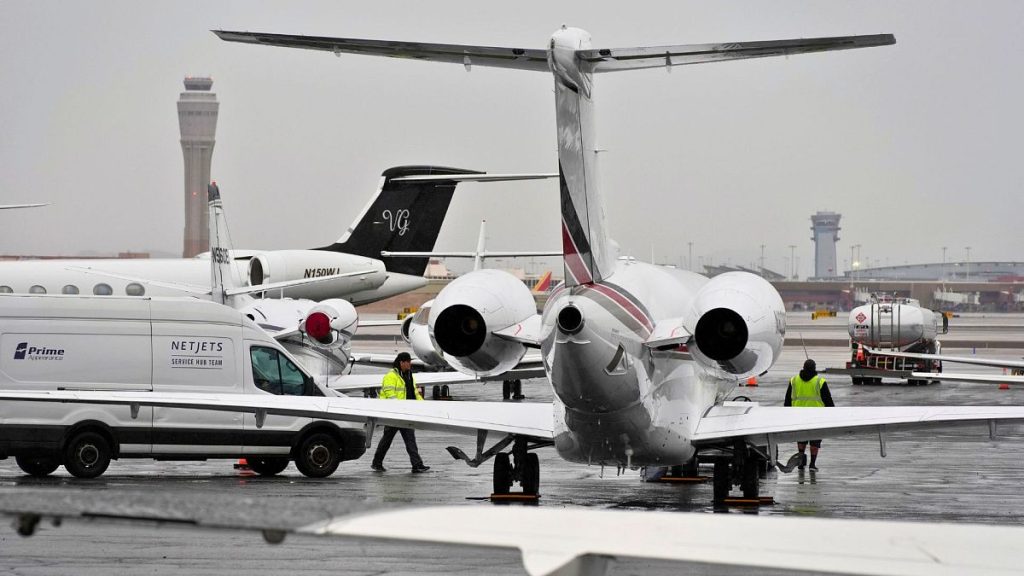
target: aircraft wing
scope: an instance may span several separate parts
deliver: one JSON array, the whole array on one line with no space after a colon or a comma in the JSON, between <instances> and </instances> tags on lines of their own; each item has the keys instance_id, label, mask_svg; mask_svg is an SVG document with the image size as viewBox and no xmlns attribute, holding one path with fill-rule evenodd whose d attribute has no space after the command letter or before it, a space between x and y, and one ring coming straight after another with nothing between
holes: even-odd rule
<instances>
[{"instance_id":1,"label":"aircraft wing","mask_svg":"<svg viewBox=\"0 0 1024 576\"><path fill-rule=\"evenodd\" d=\"M267 543L280 543L289 534L352 539L435 543L520 549L525 572L533 576L562 576L607 573L611 561L627 564L636 558L739 567L852 574L901 576L1004 575L1017 573L1024 557L1018 544L1024 537L1023 526L693 513L663 513L585 508L446 506L368 509L365 504L349 503L344 514L311 524L287 525L270 504L226 506L247 511L244 517L222 512L225 502L209 503L201 497L177 498L172 506L164 496L146 493L119 492L116 498L91 493L88 498L54 496L51 491L22 489L0 494L0 514L16 517L15 528L23 537L65 522L113 523L208 530L261 532ZM807 542L795 534L814 534L813 553L808 553ZM416 526L415 530L395 530L395 526ZM749 534L755 537L737 539L736 534ZM318 549L331 555L331 545Z\"/></svg>"},{"instance_id":2,"label":"aircraft wing","mask_svg":"<svg viewBox=\"0 0 1024 576\"><path fill-rule=\"evenodd\" d=\"M31 203L29 204L20 204L0 205L0 210L13 209L18 209L39 207L48 206L50 203Z\"/></svg>"},{"instance_id":3,"label":"aircraft wing","mask_svg":"<svg viewBox=\"0 0 1024 576\"><path fill-rule=\"evenodd\" d=\"M474 65L548 72L547 50L412 42L311 36L234 31L214 30L214 34L224 41L326 51L338 54L347 53L462 64L468 67Z\"/></svg>"},{"instance_id":4,"label":"aircraft wing","mask_svg":"<svg viewBox=\"0 0 1024 576\"><path fill-rule=\"evenodd\" d=\"M692 440L694 444L718 444L728 440L745 439L755 444L769 444L769 436L773 442L786 442L861 434L882 434L892 431L943 428L972 425L988 425L991 429L997 423L1024 423L1024 406L893 406L871 407L836 407L812 409L797 407L761 407L755 403L741 402L728 402L712 407L699 422Z\"/></svg>"},{"instance_id":5,"label":"aircraft wing","mask_svg":"<svg viewBox=\"0 0 1024 576\"><path fill-rule=\"evenodd\" d=\"M1024 361L1016 360L1003 360L987 358L956 356L937 354L926 354L879 350L871 348L866 348L870 353L876 355L906 358L929 360L934 360L944 362L968 364L994 367L1001 368L1019 368L1024 369Z\"/></svg>"},{"instance_id":6,"label":"aircraft wing","mask_svg":"<svg viewBox=\"0 0 1024 576\"><path fill-rule=\"evenodd\" d=\"M183 394L173 393L76 391L34 392L0 391L0 401L23 401L71 403L201 409L206 410L254 413L258 420L261 415L278 415L364 423L371 421L379 425L474 434L480 430L520 435L549 440L553 438L553 405L545 403L457 402L403 401L340 397L308 397L247 394Z\"/></svg>"},{"instance_id":7,"label":"aircraft wing","mask_svg":"<svg viewBox=\"0 0 1024 576\"><path fill-rule=\"evenodd\" d=\"M929 380L938 380L971 383L1014 384L1024 384L1024 376L1016 375L982 374L950 373L912 372L910 378L914 379Z\"/></svg>"},{"instance_id":8,"label":"aircraft wing","mask_svg":"<svg viewBox=\"0 0 1024 576\"><path fill-rule=\"evenodd\" d=\"M104 271L86 267L76 266L69 266L65 268L68 270L112 278L115 278L126 281L175 290L195 295L211 295L212 291L210 287L174 282L152 280L145 278Z\"/></svg>"},{"instance_id":9,"label":"aircraft wing","mask_svg":"<svg viewBox=\"0 0 1024 576\"><path fill-rule=\"evenodd\" d=\"M454 371L432 372L415 372L415 380L417 385L452 385L510 380L520 380L547 377L542 365L535 367L517 367L498 375L481 377L459 373ZM382 374L348 374L335 376L327 379L326 386L331 389L344 392L380 388L382 383Z\"/></svg>"},{"instance_id":10,"label":"aircraft wing","mask_svg":"<svg viewBox=\"0 0 1024 576\"><path fill-rule=\"evenodd\" d=\"M576 52L578 59L590 63L593 72L606 72L623 70L653 68L741 59L780 56L815 52L873 47L895 44L895 37L890 34L868 35L801 39L667 46L580 50Z\"/></svg>"},{"instance_id":11,"label":"aircraft wing","mask_svg":"<svg viewBox=\"0 0 1024 576\"><path fill-rule=\"evenodd\" d=\"M634 558L804 571L873 575L922 575L1009 574L1017 571L1024 557L1017 542L1024 537L1023 527L813 518L630 511L565 508L487 507L449 506L382 511L346 516L299 529L299 533L352 537L393 539L521 549L525 571L532 576L561 576L606 573L609 558L625 563ZM814 534L813 553L808 552L807 543L795 534ZM415 526L419 529L395 532L395 526ZM754 537L737 539L737 534L748 534Z\"/></svg>"}]
</instances>

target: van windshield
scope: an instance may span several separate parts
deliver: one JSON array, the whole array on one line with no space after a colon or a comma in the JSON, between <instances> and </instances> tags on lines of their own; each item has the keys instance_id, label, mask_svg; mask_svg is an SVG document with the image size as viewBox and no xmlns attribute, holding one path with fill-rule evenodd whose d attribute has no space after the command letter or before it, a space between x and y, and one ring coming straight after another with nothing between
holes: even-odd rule
<instances>
[{"instance_id":1,"label":"van windshield","mask_svg":"<svg viewBox=\"0 0 1024 576\"><path fill-rule=\"evenodd\" d=\"M300 396L307 395L307 389L311 388L304 373L287 358L273 348L253 346L250 351L253 373L253 380L257 388L266 392L277 395L289 395Z\"/></svg>"}]
</instances>

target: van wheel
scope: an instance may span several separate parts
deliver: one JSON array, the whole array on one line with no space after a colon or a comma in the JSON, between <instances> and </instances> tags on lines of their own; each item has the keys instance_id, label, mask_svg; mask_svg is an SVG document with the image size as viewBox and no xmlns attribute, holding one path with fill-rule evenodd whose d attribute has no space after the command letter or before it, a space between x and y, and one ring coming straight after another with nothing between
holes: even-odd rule
<instances>
[{"instance_id":1,"label":"van wheel","mask_svg":"<svg viewBox=\"0 0 1024 576\"><path fill-rule=\"evenodd\" d=\"M279 474L286 469L290 461L287 457L246 457L246 461L250 469L262 476L271 476Z\"/></svg>"},{"instance_id":2,"label":"van wheel","mask_svg":"<svg viewBox=\"0 0 1024 576\"><path fill-rule=\"evenodd\" d=\"M95 432L84 432L75 436L67 445L64 455L64 465L68 472L79 478L95 478L103 474L108 467L112 456L112 452L108 442L103 436Z\"/></svg>"},{"instance_id":3,"label":"van wheel","mask_svg":"<svg viewBox=\"0 0 1024 576\"><path fill-rule=\"evenodd\" d=\"M331 436L325 433L315 433L303 440L298 449L295 459L296 466L301 473L307 477L320 478L330 476L339 466L341 459L341 452L338 442Z\"/></svg>"},{"instance_id":4,"label":"van wheel","mask_svg":"<svg viewBox=\"0 0 1024 576\"><path fill-rule=\"evenodd\" d=\"M30 475L36 477L43 477L47 476L53 472L60 466L60 462L58 458L51 456L18 456L14 459L21 470Z\"/></svg>"}]
</instances>

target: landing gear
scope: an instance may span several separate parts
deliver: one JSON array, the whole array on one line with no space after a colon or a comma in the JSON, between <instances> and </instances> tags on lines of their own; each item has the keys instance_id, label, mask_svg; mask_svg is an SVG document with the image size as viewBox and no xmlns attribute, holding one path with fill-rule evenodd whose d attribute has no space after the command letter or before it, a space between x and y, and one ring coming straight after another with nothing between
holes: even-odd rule
<instances>
[{"instance_id":1,"label":"landing gear","mask_svg":"<svg viewBox=\"0 0 1024 576\"><path fill-rule=\"evenodd\" d=\"M432 388L432 393L431 395L433 400L451 400L449 385L433 385Z\"/></svg>"},{"instance_id":2,"label":"landing gear","mask_svg":"<svg viewBox=\"0 0 1024 576\"><path fill-rule=\"evenodd\" d=\"M493 488L495 496L508 495L514 482L519 482L522 488L522 494L528 496L535 496L539 495L540 473L539 457L536 453L528 452L529 446L526 438L516 438L511 453L504 452L495 454L493 478Z\"/></svg>"},{"instance_id":3,"label":"landing gear","mask_svg":"<svg viewBox=\"0 0 1024 576\"><path fill-rule=\"evenodd\" d=\"M745 500L759 500L760 496L759 489L761 475L766 463L764 456L756 450L742 443L737 443L733 448L731 457L723 455L714 460L713 493L714 504L721 504L726 501L733 486L738 484Z\"/></svg>"},{"instance_id":4,"label":"landing gear","mask_svg":"<svg viewBox=\"0 0 1024 576\"><path fill-rule=\"evenodd\" d=\"M502 384L502 394L503 400L522 400L526 398L522 393L522 385L521 380L504 380Z\"/></svg>"}]
</instances>

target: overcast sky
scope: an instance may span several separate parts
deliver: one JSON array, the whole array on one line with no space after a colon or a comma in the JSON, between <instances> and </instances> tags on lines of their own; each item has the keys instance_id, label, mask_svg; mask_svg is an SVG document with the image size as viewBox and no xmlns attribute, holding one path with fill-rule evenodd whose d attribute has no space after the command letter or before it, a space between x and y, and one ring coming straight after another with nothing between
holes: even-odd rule
<instances>
[{"instance_id":1,"label":"overcast sky","mask_svg":"<svg viewBox=\"0 0 1024 576\"><path fill-rule=\"evenodd\" d=\"M0 15L0 203L50 201L45 209L0 213L0 253L65 254L143 250L181 253L183 220L183 166L176 107L184 75L212 75L220 107L212 173L221 186L236 247L273 249L321 246L338 238L365 203L385 167L431 163L496 172L557 171L552 80L550 74L405 61L226 43L208 31L217 28L302 34L540 48L561 23L588 29L597 48L883 33L896 34L896 46L799 56L598 75L595 82L602 183L611 233L627 254L685 265L688 241L704 261L751 265L766 244L767 267L785 270L793 243L803 276L813 271L809 214L821 209L842 212L838 260L848 261L852 243L874 264L932 261L963 259L969 245L972 260L1020 260L1024 116L1024 2L662 2L654 3L450 2L60 2L2 0ZM552 182L460 185L437 248L472 249L481 218L486 218L492 249L558 249L557 184Z\"/></svg>"}]
</instances>

